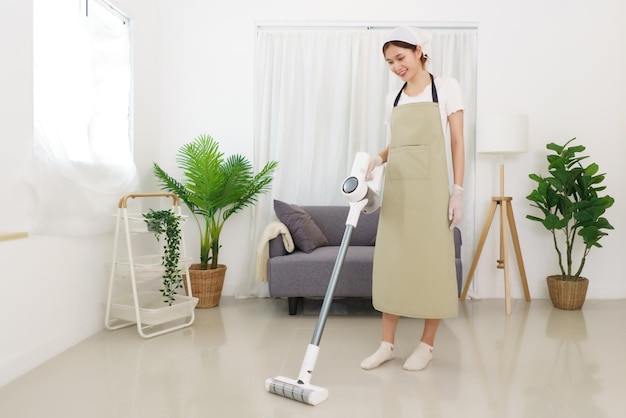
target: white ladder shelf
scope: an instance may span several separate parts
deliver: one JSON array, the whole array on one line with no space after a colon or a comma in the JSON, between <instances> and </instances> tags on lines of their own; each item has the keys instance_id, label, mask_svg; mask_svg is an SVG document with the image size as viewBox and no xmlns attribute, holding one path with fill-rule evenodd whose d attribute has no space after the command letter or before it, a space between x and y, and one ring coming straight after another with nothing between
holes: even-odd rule
<instances>
[{"instance_id":1,"label":"white ladder shelf","mask_svg":"<svg viewBox=\"0 0 626 418\"><path fill-rule=\"evenodd\" d=\"M183 275L187 294L176 294L172 303L167 303L159 290L154 287L161 283L165 269L162 264L162 243L157 242L155 236L141 241L140 236L154 235L154 231L150 231L142 213L129 212L128 201L136 198L151 202L163 198L172 200L171 210L181 218L181 224L185 219L181 214L180 197L170 193L137 193L125 195L120 199L117 210L113 255L105 315L105 325L108 330L115 330L136 324L140 337L148 338L190 326L195 320L195 308L199 299L192 296L189 269L192 259L186 255L184 240L181 226L181 237L179 267ZM141 255L135 255L133 249L137 249ZM161 250L152 251L160 246Z\"/></svg>"}]
</instances>

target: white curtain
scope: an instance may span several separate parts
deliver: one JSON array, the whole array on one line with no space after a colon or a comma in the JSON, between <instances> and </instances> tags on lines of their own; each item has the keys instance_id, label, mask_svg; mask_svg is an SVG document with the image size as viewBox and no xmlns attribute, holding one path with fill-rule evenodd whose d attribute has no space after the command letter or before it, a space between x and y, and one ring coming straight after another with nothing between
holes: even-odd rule
<instances>
[{"instance_id":1,"label":"white curtain","mask_svg":"<svg viewBox=\"0 0 626 418\"><path fill-rule=\"evenodd\" d=\"M34 135L32 167L26 180L32 192L31 212L32 220L31 232L49 234L72 235L89 235L103 233L112 229L111 214L115 213L116 203L122 195L134 190L137 180L130 139L130 98L131 80L129 23L112 14L100 3L91 2L87 19L84 7L74 0L35 0L33 4L34 66L33 72L34 86Z\"/></svg>"},{"instance_id":2,"label":"white curtain","mask_svg":"<svg viewBox=\"0 0 626 418\"><path fill-rule=\"evenodd\" d=\"M275 28L258 28L255 63L255 80L254 163L258 167L270 160L278 160L279 168L275 175L270 197L259 201L255 211L249 238L255 244L266 224L275 218L272 205L273 198L300 205L348 205L340 191L340 185L349 171L356 152L363 151L374 154L386 146L385 99L389 91L398 91L402 81L390 72L381 52L385 32L393 28ZM466 169L464 187L465 220L461 226L466 254L473 248L474 188L474 134L475 128L477 28L430 28L421 26L433 34L430 70L434 75L457 78L463 91L465 106ZM255 282L253 265L251 261L248 276L240 287L240 296L267 296L267 286Z\"/></svg>"}]
</instances>

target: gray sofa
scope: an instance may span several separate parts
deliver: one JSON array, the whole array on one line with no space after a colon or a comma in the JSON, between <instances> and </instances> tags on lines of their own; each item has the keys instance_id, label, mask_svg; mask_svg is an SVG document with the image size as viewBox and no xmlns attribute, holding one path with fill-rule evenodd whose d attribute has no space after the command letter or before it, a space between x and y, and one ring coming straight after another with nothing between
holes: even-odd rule
<instances>
[{"instance_id":1,"label":"gray sofa","mask_svg":"<svg viewBox=\"0 0 626 418\"><path fill-rule=\"evenodd\" d=\"M306 252L298 247L298 242L294 235L295 250L288 254L280 236L269 241L268 283L270 296L287 298L289 315L297 314L298 301L303 298L319 298L325 296L339 250L345 229L345 224L348 213L348 206L300 206L292 205L298 209L302 215L307 216L317 226L328 242L318 242L317 248L305 247ZM353 297L372 298L372 269L375 240L379 215L379 210L371 214L361 214L357 226L353 231L342 269L335 292L334 297ZM462 240L460 232L456 227L454 233L457 282L460 296L462 269L460 256ZM277 209L277 214L280 220L284 220L292 235L297 225L288 225L288 219L282 218Z\"/></svg>"}]
</instances>

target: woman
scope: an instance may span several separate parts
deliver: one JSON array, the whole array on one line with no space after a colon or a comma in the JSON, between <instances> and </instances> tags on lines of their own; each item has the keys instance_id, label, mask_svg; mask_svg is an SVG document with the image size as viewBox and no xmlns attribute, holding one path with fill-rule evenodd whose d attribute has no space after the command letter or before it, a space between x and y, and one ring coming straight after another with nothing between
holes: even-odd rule
<instances>
[{"instance_id":1,"label":"woman","mask_svg":"<svg viewBox=\"0 0 626 418\"><path fill-rule=\"evenodd\" d=\"M403 366L405 370L423 370L432 358L435 336L441 319L458 316L458 301L454 259L453 228L461 221L464 161L463 114L462 98L458 82L453 79L434 78L425 68L428 57L429 35L415 28L401 27L393 30L383 46L383 53L391 71L405 82L401 90L389 96L390 110L388 120L390 131L390 143L370 163L370 172L376 165L387 163L384 189L373 268L373 303L375 308L382 312L382 341L378 350L360 363L363 369L372 369L393 358L396 327L401 316L425 319L423 334L417 348L406 360ZM449 127L453 174L453 185L450 191L444 133Z\"/></svg>"}]
</instances>

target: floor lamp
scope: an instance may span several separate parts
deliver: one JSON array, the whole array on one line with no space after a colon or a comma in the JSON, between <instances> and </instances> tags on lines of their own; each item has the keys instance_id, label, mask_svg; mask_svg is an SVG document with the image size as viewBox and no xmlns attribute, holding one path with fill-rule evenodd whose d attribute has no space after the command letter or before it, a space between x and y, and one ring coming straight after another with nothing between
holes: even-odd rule
<instances>
[{"instance_id":1,"label":"floor lamp","mask_svg":"<svg viewBox=\"0 0 626 418\"><path fill-rule=\"evenodd\" d=\"M506 315L511 314L509 266L509 241L508 234L510 230L526 301L530 301L530 296L512 206L512 197L504 196L504 156L508 154L527 153L528 133L528 116L524 114L490 114L478 120L476 139L477 137L476 149L477 153L496 154L500 156L500 196L492 197L490 207L460 299L465 300L488 233L498 206L500 207L500 252L496 267L504 270L505 303Z\"/></svg>"}]
</instances>

